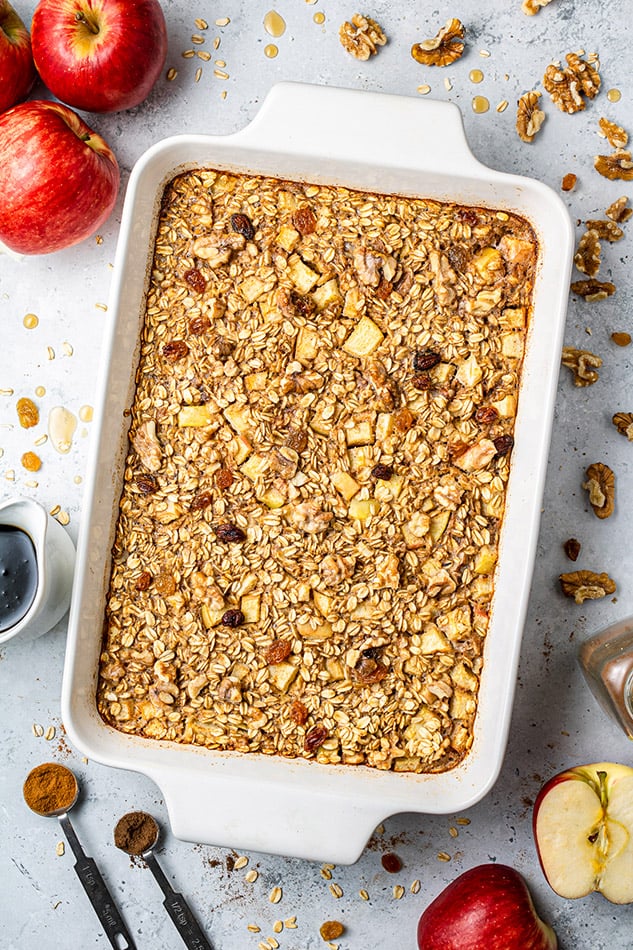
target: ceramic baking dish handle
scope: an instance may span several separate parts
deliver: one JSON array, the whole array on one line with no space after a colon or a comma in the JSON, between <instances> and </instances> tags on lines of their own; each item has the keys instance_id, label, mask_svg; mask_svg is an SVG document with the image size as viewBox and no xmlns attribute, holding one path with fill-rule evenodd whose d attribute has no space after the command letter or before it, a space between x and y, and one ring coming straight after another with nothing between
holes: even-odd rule
<instances>
[{"instance_id":1,"label":"ceramic baking dish handle","mask_svg":"<svg viewBox=\"0 0 633 950\"><path fill-rule=\"evenodd\" d=\"M253 121L235 136L236 141L262 149L268 147L290 154L330 157L335 142L337 154L363 155L370 166L411 167L412 155L418 168L461 176L485 168L472 154L467 144L460 109L452 103L347 89L281 82L270 90Z\"/></svg>"},{"instance_id":2,"label":"ceramic baking dish handle","mask_svg":"<svg viewBox=\"0 0 633 950\"><path fill-rule=\"evenodd\" d=\"M358 859L374 829L386 816L383 803L368 797L363 801L329 792L321 774L318 779L321 788L306 788L305 774L295 780L274 781L271 775L254 780L245 776L221 774L222 769L203 767L199 769L162 769L151 776L163 793L173 834L180 839L240 850L248 850L340 864L352 864Z\"/></svg>"}]
</instances>

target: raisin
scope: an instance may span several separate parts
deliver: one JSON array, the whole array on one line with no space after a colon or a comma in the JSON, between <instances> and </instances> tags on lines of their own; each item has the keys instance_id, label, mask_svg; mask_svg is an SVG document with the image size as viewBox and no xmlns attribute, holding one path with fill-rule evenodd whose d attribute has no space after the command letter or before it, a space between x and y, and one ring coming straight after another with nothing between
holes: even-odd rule
<instances>
[{"instance_id":1,"label":"raisin","mask_svg":"<svg viewBox=\"0 0 633 950\"><path fill-rule=\"evenodd\" d=\"M303 725L306 723L308 716L308 711L306 706L299 700L294 700L290 706L289 715L292 721L299 725Z\"/></svg>"},{"instance_id":2,"label":"raisin","mask_svg":"<svg viewBox=\"0 0 633 950\"><path fill-rule=\"evenodd\" d=\"M316 217L311 209L306 206L302 206L295 211L292 216L292 222L296 230L304 236L312 234L316 229Z\"/></svg>"},{"instance_id":3,"label":"raisin","mask_svg":"<svg viewBox=\"0 0 633 950\"><path fill-rule=\"evenodd\" d=\"M398 873L402 868L402 861L399 856L392 852L389 852L382 855L381 859L381 863L384 869L389 873Z\"/></svg>"},{"instance_id":4,"label":"raisin","mask_svg":"<svg viewBox=\"0 0 633 950\"><path fill-rule=\"evenodd\" d=\"M308 433L304 430L294 429L290 429L286 438L285 443L286 446L293 449L298 453L300 453L304 451L308 444Z\"/></svg>"},{"instance_id":5,"label":"raisin","mask_svg":"<svg viewBox=\"0 0 633 950\"><path fill-rule=\"evenodd\" d=\"M183 275L185 281L195 292L202 293L206 287L206 280L202 273L196 268L189 268Z\"/></svg>"},{"instance_id":6,"label":"raisin","mask_svg":"<svg viewBox=\"0 0 633 950\"><path fill-rule=\"evenodd\" d=\"M247 215L240 213L231 215L231 226L233 230L244 237L248 241L252 241L255 234L255 230L251 221Z\"/></svg>"},{"instance_id":7,"label":"raisin","mask_svg":"<svg viewBox=\"0 0 633 950\"><path fill-rule=\"evenodd\" d=\"M29 451L23 454L21 458L21 464L28 472L37 472L41 467L42 463L40 458L36 453Z\"/></svg>"},{"instance_id":8,"label":"raisin","mask_svg":"<svg viewBox=\"0 0 633 950\"><path fill-rule=\"evenodd\" d=\"M431 387L431 379L429 375L425 373L419 373L414 376L411 381L413 386L417 389L423 391L428 391Z\"/></svg>"},{"instance_id":9,"label":"raisin","mask_svg":"<svg viewBox=\"0 0 633 950\"><path fill-rule=\"evenodd\" d=\"M497 451L495 457L499 458L508 454L511 450L514 444L514 438L510 435L502 435L492 441Z\"/></svg>"},{"instance_id":10,"label":"raisin","mask_svg":"<svg viewBox=\"0 0 633 950\"><path fill-rule=\"evenodd\" d=\"M564 544L564 549L566 554L569 559L575 562L579 555L581 549L581 545L579 541L574 538L569 538Z\"/></svg>"},{"instance_id":11,"label":"raisin","mask_svg":"<svg viewBox=\"0 0 633 950\"><path fill-rule=\"evenodd\" d=\"M135 484L139 491L144 494L151 494L157 491L159 487L157 479L152 475L144 473L137 474L134 479Z\"/></svg>"},{"instance_id":12,"label":"raisin","mask_svg":"<svg viewBox=\"0 0 633 950\"><path fill-rule=\"evenodd\" d=\"M394 428L400 433L405 433L411 428L415 420L413 413L406 407L402 407L393 413Z\"/></svg>"},{"instance_id":13,"label":"raisin","mask_svg":"<svg viewBox=\"0 0 633 950\"><path fill-rule=\"evenodd\" d=\"M344 925L338 921L326 921L321 926L319 930L320 935L323 940L328 943L340 937L345 931Z\"/></svg>"},{"instance_id":14,"label":"raisin","mask_svg":"<svg viewBox=\"0 0 633 950\"><path fill-rule=\"evenodd\" d=\"M391 294L393 289L393 285L391 282L387 281L382 277L379 284L374 292L376 297L381 300L387 300Z\"/></svg>"},{"instance_id":15,"label":"raisin","mask_svg":"<svg viewBox=\"0 0 633 950\"><path fill-rule=\"evenodd\" d=\"M216 484L219 489L222 490L229 488L232 484L234 480L233 473L229 469L223 468L216 473Z\"/></svg>"},{"instance_id":16,"label":"raisin","mask_svg":"<svg viewBox=\"0 0 633 950\"><path fill-rule=\"evenodd\" d=\"M177 586L174 578L169 572L161 572L155 577L154 586L155 590L162 596L167 597L172 595L175 593Z\"/></svg>"},{"instance_id":17,"label":"raisin","mask_svg":"<svg viewBox=\"0 0 633 950\"><path fill-rule=\"evenodd\" d=\"M223 615L221 621L223 625L231 628L235 628L242 625L245 621L245 617L242 611L238 609L228 609Z\"/></svg>"},{"instance_id":18,"label":"raisin","mask_svg":"<svg viewBox=\"0 0 633 950\"><path fill-rule=\"evenodd\" d=\"M202 510L208 507L212 502L212 494L208 491L201 491L196 494L192 500L190 508L193 511Z\"/></svg>"},{"instance_id":19,"label":"raisin","mask_svg":"<svg viewBox=\"0 0 633 950\"><path fill-rule=\"evenodd\" d=\"M328 730L322 725L318 724L310 728L304 737L304 750L307 752L313 752L322 745L328 737Z\"/></svg>"},{"instance_id":20,"label":"raisin","mask_svg":"<svg viewBox=\"0 0 633 950\"><path fill-rule=\"evenodd\" d=\"M372 657L366 655L368 651L365 651L352 672L353 678L356 682L362 685L367 685L379 682L385 678L388 672L387 667Z\"/></svg>"},{"instance_id":21,"label":"raisin","mask_svg":"<svg viewBox=\"0 0 633 950\"><path fill-rule=\"evenodd\" d=\"M447 257L450 264L453 269L458 272L464 272L470 259L470 256L466 248L461 245L451 245L447 251Z\"/></svg>"},{"instance_id":22,"label":"raisin","mask_svg":"<svg viewBox=\"0 0 633 950\"><path fill-rule=\"evenodd\" d=\"M139 576L135 585L135 589L138 591L145 591L149 588L151 581L151 574L147 571L143 571Z\"/></svg>"},{"instance_id":23,"label":"raisin","mask_svg":"<svg viewBox=\"0 0 633 950\"><path fill-rule=\"evenodd\" d=\"M264 655L267 665L274 665L283 661L290 655L292 647L289 641L281 639L275 639L266 650Z\"/></svg>"},{"instance_id":24,"label":"raisin","mask_svg":"<svg viewBox=\"0 0 633 950\"><path fill-rule=\"evenodd\" d=\"M480 406L475 413L475 420L478 424L485 425L490 425L497 421L499 415L497 410L492 406Z\"/></svg>"},{"instance_id":25,"label":"raisin","mask_svg":"<svg viewBox=\"0 0 633 950\"><path fill-rule=\"evenodd\" d=\"M380 463L372 468L371 475L378 479L386 481L390 480L393 475L393 467L382 463Z\"/></svg>"},{"instance_id":26,"label":"raisin","mask_svg":"<svg viewBox=\"0 0 633 950\"><path fill-rule=\"evenodd\" d=\"M16 406L18 417L20 424L23 428L30 428L38 424L39 420L39 410L33 401L29 398L23 397L18 400Z\"/></svg>"},{"instance_id":27,"label":"raisin","mask_svg":"<svg viewBox=\"0 0 633 950\"><path fill-rule=\"evenodd\" d=\"M471 227L477 224L479 219L478 214L472 209L465 208L467 209L459 209L456 213L456 217L464 223L469 224Z\"/></svg>"},{"instance_id":28,"label":"raisin","mask_svg":"<svg viewBox=\"0 0 633 950\"><path fill-rule=\"evenodd\" d=\"M417 350L414 355L413 360L413 368L416 373L424 372L438 365L441 361L441 357L437 352L429 350Z\"/></svg>"},{"instance_id":29,"label":"raisin","mask_svg":"<svg viewBox=\"0 0 633 950\"><path fill-rule=\"evenodd\" d=\"M190 318L188 326L190 334L195 335L201 335L209 330L211 323L208 317L204 313Z\"/></svg>"},{"instance_id":30,"label":"raisin","mask_svg":"<svg viewBox=\"0 0 633 950\"><path fill-rule=\"evenodd\" d=\"M240 542L246 540L246 534L239 526L229 523L225 523L218 526L216 530L216 535L218 540L226 542Z\"/></svg>"},{"instance_id":31,"label":"raisin","mask_svg":"<svg viewBox=\"0 0 633 950\"><path fill-rule=\"evenodd\" d=\"M185 341L181 340L174 340L164 344L162 351L164 358L173 363L185 357L189 352L189 348Z\"/></svg>"}]
</instances>

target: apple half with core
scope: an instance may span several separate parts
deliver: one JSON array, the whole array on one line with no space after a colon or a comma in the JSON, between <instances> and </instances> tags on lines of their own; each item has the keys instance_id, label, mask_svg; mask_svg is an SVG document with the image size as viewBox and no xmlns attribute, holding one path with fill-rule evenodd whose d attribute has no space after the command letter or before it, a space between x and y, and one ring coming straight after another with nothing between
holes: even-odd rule
<instances>
[{"instance_id":1,"label":"apple half with core","mask_svg":"<svg viewBox=\"0 0 633 950\"><path fill-rule=\"evenodd\" d=\"M594 891L599 891L611 902L621 904L633 902L633 768L618 763L598 763L572 768L556 775L544 785L536 799L533 814L533 830L540 863L550 886L560 896L573 899L583 897Z\"/></svg>"},{"instance_id":2,"label":"apple half with core","mask_svg":"<svg viewBox=\"0 0 633 950\"><path fill-rule=\"evenodd\" d=\"M33 100L18 105L0 116L0 239L9 249L22 254L44 254L74 245L94 232L109 216L115 204L120 178L117 160L103 138L90 129L80 117L64 105L50 101Z\"/></svg>"},{"instance_id":3,"label":"apple half with core","mask_svg":"<svg viewBox=\"0 0 633 950\"><path fill-rule=\"evenodd\" d=\"M161 73L167 54L167 33L164 15L159 0L40 0L33 16L31 28L34 60L43 82L57 98L74 108L95 112L112 112L128 109L141 103L148 95Z\"/></svg>"},{"instance_id":4,"label":"apple half with core","mask_svg":"<svg viewBox=\"0 0 633 950\"><path fill-rule=\"evenodd\" d=\"M31 47L31 41L28 30L15 10L7 0L0 0L0 112L4 112L26 97L35 82L36 74Z\"/></svg>"},{"instance_id":5,"label":"apple half with core","mask_svg":"<svg viewBox=\"0 0 633 950\"><path fill-rule=\"evenodd\" d=\"M418 950L556 950L558 942L554 931L537 916L527 885L522 876L510 866L492 863L477 866L463 873L444 889L427 908L420 918L417 931Z\"/></svg>"}]
</instances>

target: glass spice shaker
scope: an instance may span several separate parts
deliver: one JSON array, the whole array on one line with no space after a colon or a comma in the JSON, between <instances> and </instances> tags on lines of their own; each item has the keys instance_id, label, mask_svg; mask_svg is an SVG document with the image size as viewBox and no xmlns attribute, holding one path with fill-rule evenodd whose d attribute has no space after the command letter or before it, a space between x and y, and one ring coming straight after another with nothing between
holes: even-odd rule
<instances>
[{"instance_id":1,"label":"glass spice shaker","mask_svg":"<svg viewBox=\"0 0 633 950\"><path fill-rule=\"evenodd\" d=\"M629 738L633 739L633 617L628 617L603 629L589 638L580 648L578 659L585 678L595 697L603 709L625 732Z\"/></svg>"}]
</instances>

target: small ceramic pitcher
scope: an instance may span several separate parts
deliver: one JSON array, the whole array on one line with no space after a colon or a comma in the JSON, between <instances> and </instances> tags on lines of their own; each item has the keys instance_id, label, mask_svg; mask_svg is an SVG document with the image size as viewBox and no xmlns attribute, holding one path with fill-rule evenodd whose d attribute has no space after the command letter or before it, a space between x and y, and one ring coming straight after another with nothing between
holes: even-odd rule
<instances>
[{"instance_id":1,"label":"small ceramic pitcher","mask_svg":"<svg viewBox=\"0 0 633 950\"><path fill-rule=\"evenodd\" d=\"M24 639L33 639L47 632L63 617L69 607L75 558L75 550L72 540L61 525L47 513L39 503L26 497L20 497L0 502L0 525L19 529L27 534L34 546L37 574L37 579L34 597L26 613L11 626L0 632L0 645L18 636Z\"/></svg>"}]
</instances>

